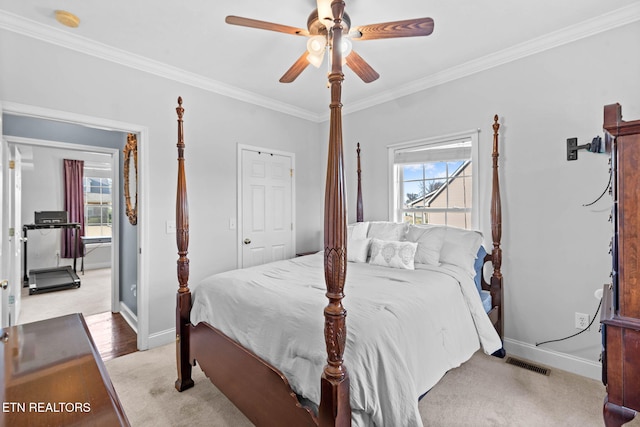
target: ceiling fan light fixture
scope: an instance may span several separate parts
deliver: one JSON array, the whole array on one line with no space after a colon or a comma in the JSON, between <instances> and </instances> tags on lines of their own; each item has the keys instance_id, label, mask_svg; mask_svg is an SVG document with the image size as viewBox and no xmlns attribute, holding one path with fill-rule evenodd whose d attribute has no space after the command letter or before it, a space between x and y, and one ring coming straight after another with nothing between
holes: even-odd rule
<instances>
[{"instance_id":1,"label":"ceiling fan light fixture","mask_svg":"<svg viewBox=\"0 0 640 427\"><path fill-rule=\"evenodd\" d=\"M317 68L321 65L326 47L326 37L321 35L315 35L317 36L310 37L307 42L307 51L310 53L307 55L307 59L311 64Z\"/></svg>"},{"instance_id":2,"label":"ceiling fan light fixture","mask_svg":"<svg viewBox=\"0 0 640 427\"><path fill-rule=\"evenodd\" d=\"M309 53L307 56L307 60L308 60L310 64L317 68L319 68L321 65L323 61L324 56L322 53L319 55Z\"/></svg>"},{"instance_id":3,"label":"ceiling fan light fixture","mask_svg":"<svg viewBox=\"0 0 640 427\"><path fill-rule=\"evenodd\" d=\"M307 42L307 49L310 54L317 55L322 55L325 49L326 45L326 40L325 36L319 35L315 35L317 36L310 37Z\"/></svg>"},{"instance_id":4,"label":"ceiling fan light fixture","mask_svg":"<svg viewBox=\"0 0 640 427\"><path fill-rule=\"evenodd\" d=\"M340 45L341 50L341 54L343 58L345 58L351 53L352 49L352 41L347 38L342 38L341 41L341 47Z\"/></svg>"}]
</instances>

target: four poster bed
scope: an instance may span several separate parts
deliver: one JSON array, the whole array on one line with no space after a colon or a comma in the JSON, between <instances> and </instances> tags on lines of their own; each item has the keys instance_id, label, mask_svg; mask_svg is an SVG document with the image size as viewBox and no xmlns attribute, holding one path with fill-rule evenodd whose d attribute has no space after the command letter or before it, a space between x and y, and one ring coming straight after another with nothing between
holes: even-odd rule
<instances>
[{"instance_id":1,"label":"four poster bed","mask_svg":"<svg viewBox=\"0 0 640 427\"><path fill-rule=\"evenodd\" d=\"M357 223L347 227L343 166L341 111L342 64L336 50L329 80L331 89L329 150L325 199L324 252L215 275L190 290L188 253L189 225L185 174L182 100L178 98L178 181L176 215L179 284L176 310L177 390L182 391L193 386L192 367L197 362L208 378L257 426L319 426L378 425L421 426L417 402L448 370L460 365L481 347L487 354L503 352L501 340L503 323L501 257L501 210L498 177L498 116L493 122L493 184L491 210L493 249L476 263L476 245L471 256L471 269L480 270L490 261L494 271L488 283L481 272L477 289L466 258L464 263L441 259L445 247L461 249L457 237L482 243L482 236L473 231L444 231L452 228L411 226L391 223L363 222L359 148L358 173ZM334 40L341 37L340 19L344 5L334 3ZM491 294L491 306L483 308L478 293L481 289ZM396 247L399 256L385 256L387 248ZM350 314L348 335L344 298ZM347 281L348 297L343 293ZM324 322L318 315L324 310Z\"/></svg>"}]
</instances>

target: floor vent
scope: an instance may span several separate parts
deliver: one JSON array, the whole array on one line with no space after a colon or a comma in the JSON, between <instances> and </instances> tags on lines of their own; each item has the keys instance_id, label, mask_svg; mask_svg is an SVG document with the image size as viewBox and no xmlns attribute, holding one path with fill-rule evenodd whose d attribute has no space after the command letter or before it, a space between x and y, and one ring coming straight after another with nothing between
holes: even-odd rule
<instances>
[{"instance_id":1,"label":"floor vent","mask_svg":"<svg viewBox=\"0 0 640 427\"><path fill-rule=\"evenodd\" d=\"M511 357L507 357L506 363L537 373L548 376L550 373L550 369L538 366L528 362Z\"/></svg>"}]
</instances>

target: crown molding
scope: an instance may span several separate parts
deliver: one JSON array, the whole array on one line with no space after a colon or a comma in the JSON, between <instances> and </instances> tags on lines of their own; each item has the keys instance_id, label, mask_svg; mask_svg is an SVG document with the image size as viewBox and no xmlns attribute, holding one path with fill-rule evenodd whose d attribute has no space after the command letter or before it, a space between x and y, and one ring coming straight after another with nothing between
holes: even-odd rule
<instances>
[{"instance_id":1,"label":"crown molding","mask_svg":"<svg viewBox=\"0 0 640 427\"><path fill-rule=\"evenodd\" d=\"M231 98L314 122L321 122L329 120L330 113L317 114L286 103L280 102L176 67L119 49L55 28L44 25L6 11L0 11L0 28L63 47L141 71L182 83ZM635 3L588 20L479 58L417 80L393 90L388 90L352 103L342 109L345 115L359 111L480 72L619 27L635 22L640 20L640 3Z\"/></svg>"},{"instance_id":2,"label":"crown molding","mask_svg":"<svg viewBox=\"0 0 640 427\"><path fill-rule=\"evenodd\" d=\"M6 11L0 11L0 28L49 43L73 50L140 71L192 86L201 89L231 98L304 119L316 122L320 121L319 115L292 105L274 100L188 71L98 42L66 31L48 26Z\"/></svg>"},{"instance_id":3,"label":"crown molding","mask_svg":"<svg viewBox=\"0 0 640 427\"><path fill-rule=\"evenodd\" d=\"M386 91L353 103L343 109L344 114L354 113L386 102L465 77L557 47L629 24L640 20L640 3L636 3L542 36L484 56L412 82L393 90ZM324 114L322 119L327 121L330 115Z\"/></svg>"}]
</instances>

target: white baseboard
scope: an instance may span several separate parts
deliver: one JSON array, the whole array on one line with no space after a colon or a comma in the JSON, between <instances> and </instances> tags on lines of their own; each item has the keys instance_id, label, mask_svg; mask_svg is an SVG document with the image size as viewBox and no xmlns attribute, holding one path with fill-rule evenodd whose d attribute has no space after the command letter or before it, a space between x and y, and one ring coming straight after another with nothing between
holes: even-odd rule
<instances>
[{"instance_id":1,"label":"white baseboard","mask_svg":"<svg viewBox=\"0 0 640 427\"><path fill-rule=\"evenodd\" d=\"M601 380L602 367L601 363L546 349L542 349L531 344L505 338L504 341L504 347L508 355L519 357L551 367L552 367L597 380Z\"/></svg>"},{"instance_id":2,"label":"white baseboard","mask_svg":"<svg viewBox=\"0 0 640 427\"><path fill-rule=\"evenodd\" d=\"M137 334L138 333L137 328L137 317L135 313L127 306L125 302L120 301L119 306L120 304L120 313L125 320Z\"/></svg>"},{"instance_id":3,"label":"white baseboard","mask_svg":"<svg viewBox=\"0 0 640 427\"><path fill-rule=\"evenodd\" d=\"M84 271L94 270L96 269L111 268L113 264L109 261L105 261L107 262L86 263L85 261L84 267Z\"/></svg>"},{"instance_id":4,"label":"white baseboard","mask_svg":"<svg viewBox=\"0 0 640 427\"><path fill-rule=\"evenodd\" d=\"M169 344L176 341L176 333L175 328L171 328L166 330L155 333L149 335L148 340L148 347L149 349Z\"/></svg>"}]
</instances>

